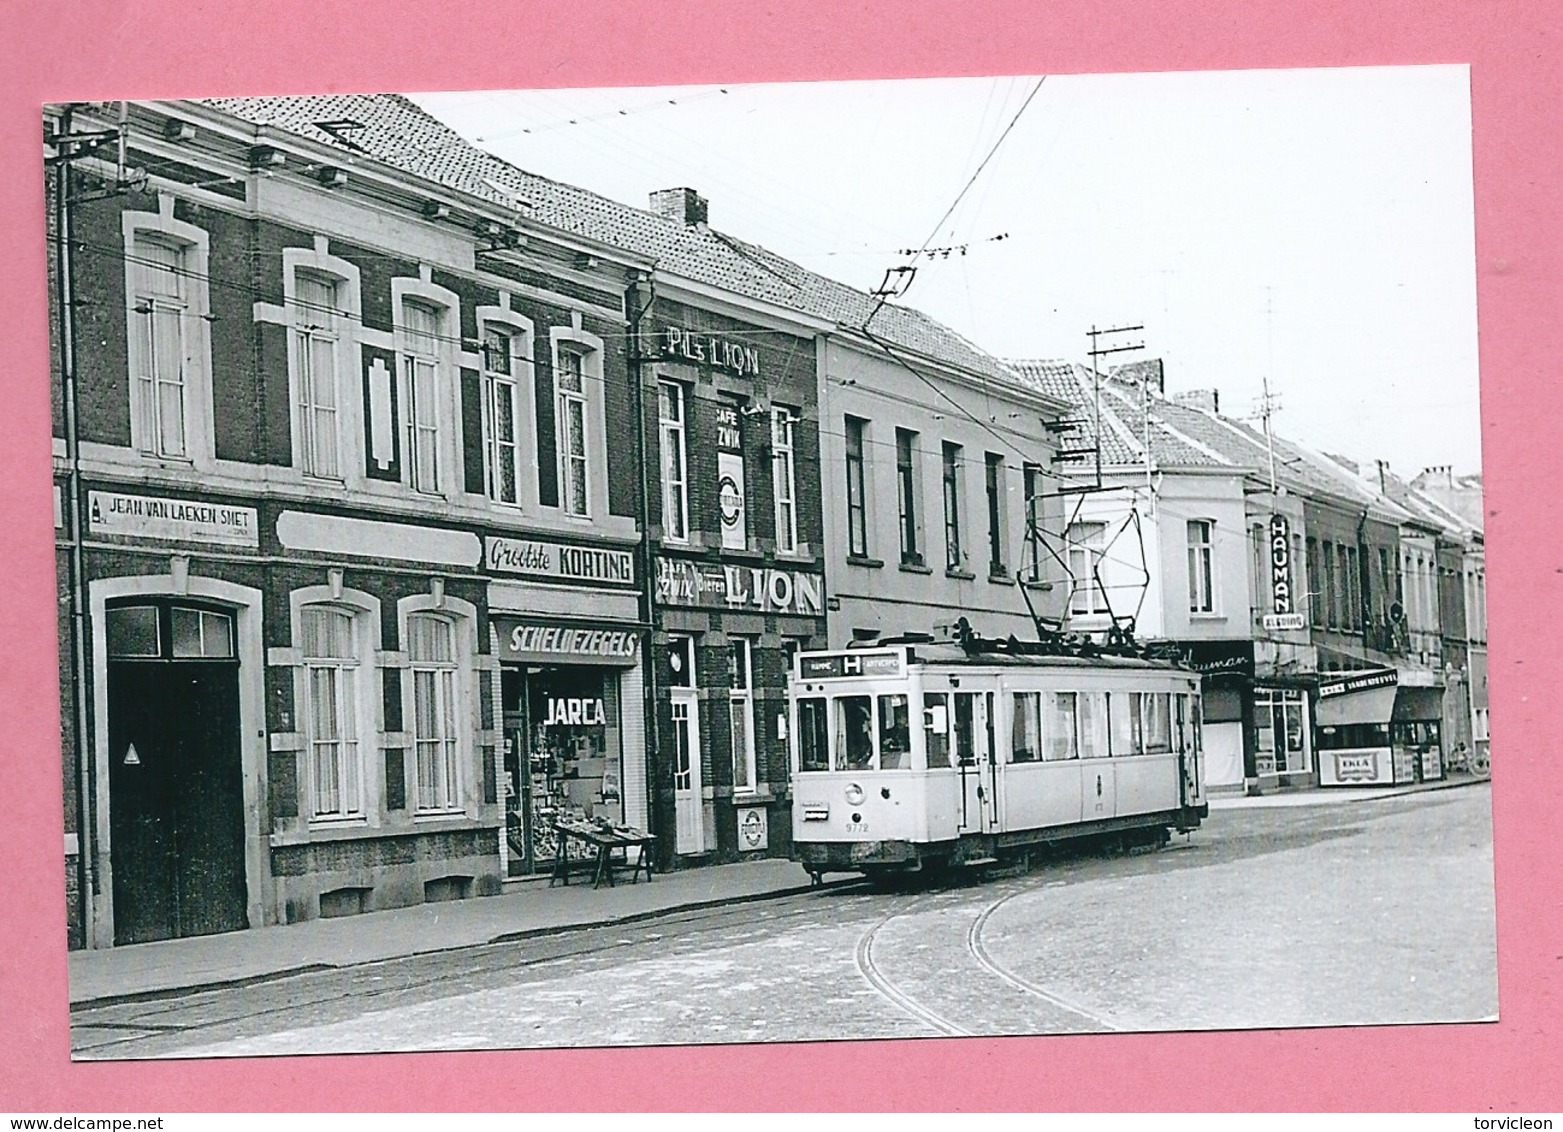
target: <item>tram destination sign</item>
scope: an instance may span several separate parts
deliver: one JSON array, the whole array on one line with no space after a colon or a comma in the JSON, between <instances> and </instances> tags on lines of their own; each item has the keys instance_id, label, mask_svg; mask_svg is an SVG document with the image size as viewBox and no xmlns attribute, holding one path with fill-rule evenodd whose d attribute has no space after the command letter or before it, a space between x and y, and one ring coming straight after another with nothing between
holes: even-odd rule
<instances>
[{"instance_id":1,"label":"tram destination sign","mask_svg":"<svg viewBox=\"0 0 1563 1132\"><path fill-rule=\"evenodd\" d=\"M88 522L91 533L175 541L196 542L253 549L259 548L257 509L208 502L93 490L88 495Z\"/></svg>"},{"instance_id":2,"label":"tram destination sign","mask_svg":"<svg viewBox=\"0 0 1563 1132\"><path fill-rule=\"evenodd\" d=\"M896 652L849 651L832 653L804 654L799 656L799 669L801 678L806 680L874 676L899 676L903 674L901 654Z\"/></svg>"}]
</instances>

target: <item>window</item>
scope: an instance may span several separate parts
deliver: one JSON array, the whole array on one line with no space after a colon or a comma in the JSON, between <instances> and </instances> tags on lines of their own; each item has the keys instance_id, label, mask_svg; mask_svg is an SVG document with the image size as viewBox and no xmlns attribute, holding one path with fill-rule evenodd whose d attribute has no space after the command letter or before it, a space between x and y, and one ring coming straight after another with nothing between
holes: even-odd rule
<instances>
[{"instance_id":1,"label":"window","mask_svg":"<svg viewBox=\"0 0 1563 1132\"><path fill-rule=\"evenodd\" d=\"M1361 605L1361 579L1359 571L1358 552L1357 548L1347 546L1345 550L1346 559L1345 568L1347 609L1343 621L1353 629L1362 628Z\"/></svg>"},{"instance_id":2,"label":"window","mask_svg":"<svg viewBox=\"0 0 1563 1132\"><path fill-rule=\"evenodd\" d=\"M338 296L340 282L328 276L297 270L294 277L293 318L295 393L297 399L299 451L297 464L306 475L332 479L342 479L338 360L340 336L339 323L343 316Z\"/></svg>"},{"instance_id":3,"label":"window","mask_svg":"<svg viewBox=\"0 0 1563 1132\"><path fill-rule=\"evenodd\" d=\"M1214 524L1207 520L1190 520L1187 524L1189 610L1194 613L1214 613L1214 605L1212 529Z\"/></svg>"},{"instance_id":4,"label":"window","mask_svg":"<svg viewBox=\"0 0 1563 1132\"><path fill-rule=\"evenodd\" d=\"M1142 741L1140 749L1146 754L1167 754L1172 752L1172 740L1169 695L1165 693L1138 694L1141 712L1140 736Z\"/></svg>"},{"instance_id":5,"label":"window","mask_svg":"<svg viewBox=\"0 0 1563 1132\"><path fill-rule=\"evenodd\" d=\"M751 666L752 656L751 643L743 638L729 641L728 660L729 709L733 766L732 788L738 793L752 793L756 788L756 767Z\"/></svg>"},{"instance_id":6,"label":"window","mask_svg":"<svg viewBox=\"0 0 1563 1132\"><path fill-rule=\"evenodd\" d=\"M1069 570L1074 583L1070 607L1073 614L1088 616L1110 612L1100 575L1105 556L1104 546L1105 524L1093 522L1078 522L1070 525L1067 532Z\"/></svg>"},{"instance_id":7,"label":"window","mask_svg":"<svg viewBox=\"0 0 1563 1132\"><path fill-rule=\"evenodd\" d=\"M496 502L513 505L519 503L520 452L518 419L520 415L521 395L519 380L524 358L522 351L526 338L504 327L490 324L484 327L481 351L484 412L487 424L486 478L489 497Z\"/></svg>"},{"instance_id":8,"label":"window","mask_svg":"<svg viewBox=\"0 0 1563 1132\"><path fill-rule=\"evenodd\" d=\"M1342 629L1349 630L1353 623L1350 598L1351 588L1350 576L1348 570L1347 549L1344 544L1335 544L1335 602L1337 609L1335 624Z\"/></svg>"},{"instance_id":9,"label":"window","mask_svg":"<svg viewBox=\"0 0 1563 1132\"><path fill-rule=\"evenodd\" d=\"M300 625L306 702L300 711L306 754L309 807L313 820L360 819L364 814L358 709L359 662L353 611L313 604L300 610Z\"/></svg>"},{"instance_id":10,"label":"window","mask_svg":"<svg viewBox=\"0 0 1563 1132\"><path fill-rule=\"evenodd\" d=\"M160 602L154 605L109 606L105 612L106 654L116 659L230 660L234 658L233 620L228 613Z\"/></svg>"},{"instance_id":11,"label":"window","mask_svg":"<svg viewBox=\"0 0 1563 1132\"><path fill-rule=\"evenodd\" d=\"M988 521L989 563L990 577L1005 574L1003 528L1003 496L1004 458L999 454L988 452L985 456L984 476Z\"/></svg>"},{"instance_id":12,"label":"window","mask_svg":"<svg viewBox=\"0 0 1563 1132\"><path fill-rule=\"evenodd\" d=\"M784 407L773 407L771 414L772 442L772 472L776 550L781 553L795 553L798 548L798 538L796 505L794 431L795 419L792 410Z\"/></svg>"},{"instance_id":13,"label":"window","mask_svg":"<svg viewBox=\"0 0 1563 1132\"><path fill-rule=\"evenodd\" d=\"M865 445L867 421L847 415L844 421L848 555L865 559L868 555L866 509Z\"/></svg>"},{"instance_id":14,"label":"window","mask_svg":"<svg viewBox=\"0 0 1563 1132\"><path fill-rule=\"evenodd\" d=\"M692 688L696 687L696 676L693 638L682 636L669 637L667 652L670 675L669 687Z\"/></svg>"},{"instance_id":15,"label":"window","mask_svg":"<svg viewBox=\"0 0 1563 1132\"><path fill-rule=\"evenodd\" d=\"M673 541L688 541L688 484L684 388L676 382L660 382L659 387L659 415L662 462L662 505L664 538Z\"/></svg>"},{"instance_id":16,"label":"window","mask_svg":"<svg viewBox=\"0 0 1563 1132\"><path fill-rule=\"evenodd\" d=\"M1108 757L1111 752L1109 744L1107 702L1105 693L1078 693L1079 736L1081 758Z\"/></svg>"},{"instance_id":17,"label":"window","mask_svg":"<svg viewBox=\"0 0 1563 1132\"><path fill-rule=\"evenodd\" d=\"M1325 624L1328 588L1326 584L1320 556L1319 541L1314 538L1307 538L1307 582L1311 624L1317 628L1323 628Z\"/></svg>"},{"instance_id":18,"label":"window","mask_svg":"<svg viewBox=\"0 0 1563 1132\"><path fill-rule=\"evenodd\" d=\"M1043 733L1045 739L1044 758L1048 761L1065 761L1080 758L1078 703L1077 698L1078 694L1073 692L1048 692L1041 695L1046 712Z\"/></svg>"},{"instance_id":19,"label":"window","mask_svg":"<svg viewBox=\"0 0 1563 1132\"><path fill-rule=\"evenodd\" d=\"M586 356L581 351L561 347L557 354L556 379L560 490L562 507L567 514L584 517L590 515L587 444Z\"/></svg>"},{"instance_id":20,"label":"window","mask_svg":"<svg viewBox=\"0 0 1563 1132\"><path fill-rule=\"evenodd\" d=\"M901 561L903 565L923 565L923 557L919 548L916 449L917 433L897 428L895 434L897 483L901 548Z\"/></svg>"},{"instance_id":21,"label":"window","mask_svg":"<svg viewBox=\"0 0 1563 1132\"><path fill-rule=\"evenodd\" d=\"M951 722L947 694L941 693L924 693L924 706L923 710L926 765L929 769L947 768L951 766L950 749Z\"/></svg>"},{"instance_id":22,"label":"window","mask_svg":"<svg viewBox=\"0 0 1563 1132\"><path fill-rule=\"evenodd\" d=\"M811 697L799 699L797 703L797 729L800 771L829 771L829 727L828 702L825 698Z\"/></svg>"},{"instance_id":23,"label":"window","mask_svg":"<svg viewBox=\"0 0 1563 1132\"><path fill-rule=\"evenodd\" d=\"M1017 692L1012 694L1013 708L1013 720L1011 736L1011 762L1016 763L1036 762L1041 760L1040 709L1040 693L1030 692Z\"/></svg>"},{"instance_id":24,"label":"window","mask_svg":"<svg viewBox=\"0 0 1563 1132\"><path fill-rule=\"evenodd\" d=\"M942 447L942 482L947 570L960 571L964 566L964 555L961 538L961 500L962 446L945 441Z\"/></svg>"},{"instance_id":25,"label":"window","mask_svg":"<svg viewBox=\"0 0 1563 1132\"><path fill-rule=\"evenodd\" d=\"M836 739L835 746L838 770L873 770L874 753L871 698L865 696L841 696L836 698Z\"/></svg>"},{"instance_id":26,"label":"window","mask_svg":"<svg viewBox=\"0 0 1563 1132\"><path fill-rule=\"evenodd\" d=\"M1326 623L1329 628L1339 627L1339 616L1341 603L1339 599L1335 551L1334 543L1325 540L1322 546L1322 554L1324 569L1324 597L1326 609Z\"/></svg>"},{"instance_id":27,"label":"window","mask_svg":"<svg viewBox=\"0 0 1563 1132\"><path fill-rule=\"evenodd\" d=\"M457 667L454 626L449 620L432 614L420 613L407 617L407 649L413 698L412 725L415 761L417 809L423 812L450 812L460 808L458 761L458 726L456 688Z\"/></svg>"},{"instance_id":28,"label":"window","mask_svg":"<svg viewBox=\"0 0 1563 1132\"><path fill-rule=\"evenodd\" d=\"M1023 465L1022 474L1025 511L1023 536L1026 556L1026 567L1030 581L1042 580L1043 571L1042 550L1043 546L1041 519L1038 513L1039 499L1041 492L1041 466L1027 463Z\"/></svg>"},{"instance_id":29,"label":"window","mask_svg":"<svg viewBox=\"0 0 1563 1132\"><path fill-rule=\"evenodd\" d=\"M193 317L198 313L189 293L195 284L184 246L143 233L134 237L130 264L134 385L132 418L137 448L147 455L178 459L189 458L190 383L192 366Z\"/></svg>"},{"instance_id":30,"label":"window","mask_svg":"<svg viewBox=\"0 0 1563 1132\"><path fill-rule=\"evenodd\" d=\"M405 478L415 491L432 494L439 492L441 472L440 397L440 347L443 313L440 309L420 302L403 299L403 407L405 442L404 448Z\"/></svg>"},{"instance_id":31,"label":"window","mask_svg":"<svg viewBox=\"0 0 1563 1132\"><path fill-rule=\"evenodd\" d=\"M1305 697L1299 689L1255 688L1254 703L1256 738L1256 766L1259 773L1302 773L1309 770L1305 708Z\"/></svg>"},{"instance_id":32,"label":"window","mask_svg":"<svg viewBox=\"0 0 1563 1132\"><path fill-rule=\"evenodd\" d=\"M911 765L911 736L908 697L904 694L878 696L880 769L909 769Z\"/></svg>"},{"instance_id":33,"label":"window","mask_svg":"<svg viewBox=\"0 0 1563 1132\"><path fill-rule=\"evenodd\" d=\"M1141 751L1141 740L1140 693L1108 693L1108 706L1110 752L1113 757L1124 757L1138 755Z\"/></svg>"}]
</instances>

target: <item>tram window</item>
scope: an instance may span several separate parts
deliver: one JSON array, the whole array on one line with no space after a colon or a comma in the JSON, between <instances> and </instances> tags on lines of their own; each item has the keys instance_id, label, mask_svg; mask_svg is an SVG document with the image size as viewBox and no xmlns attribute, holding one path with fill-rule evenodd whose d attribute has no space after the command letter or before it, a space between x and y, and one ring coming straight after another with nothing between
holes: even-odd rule
<instances>
[{"instance_id":1,"label":"tram window","mask_svg":"<svg viewBox=\"0 0 1563 1132\"><path fill-rule=\"evenodd\" d=\"M106 638L108 655L115 657L157 657L161 655L158 610L155 606L113 607L106 611Z\"/></svg>"},{"instance_id":2,"label":"tram window","mask_svg":"<svg viewBox=\"0 0 1563 1132\"><path fill-rule=\"evenodd\" d=\"M976 693L955 693L954 700L955 749L958 766L974 766L976 762L976 744L975 711Z\"/></svg>"},{"instance_id":3,"label":"tram window","mask_svg":"<svg viewBox=\"0 0 1563 1132\"><path fill-rule=\"evenodd\" d=\"M1171 727L1169 708L1169 695L1165 693L1141 694L1144 721L1142 733L1144 754L1167 754L1172 752Z\"/></svg>"},{"instance_id":4,"label":"tram window","mask_svg":"<svg viewBox=\"0 0 1563 1132\"><path fill-rule=\"evenodd\" d=\"M911 738L908 697L904 694L878 696L880 764L880 769L909 769L911 764Z\"/></svg>"},{"instance_id":5,"label":"tram window","mask_svg":"<svg viewBox=\"0 0 1563 1132\"><path fill-rule=\"evenodd\" d=\"M874 755L872 721L872 702L869 696L841 696L836 699L836 748L839 770L859 770L872 769Z\"/></svg>"},{"instance_id":6,"label":"tram window","mask_svg":"<svg viewBox=\"0 0 1563 1132\"><path fill-rule=\"evenodd\" d=\"M1103 693L1088 693L1078 694L1080 754L1083 758L1107 757L1110 753L1108 734L1107 703Z\"/></svg>"},{"instance_id":7,"label":"tram window","mask_svg":"<svg viewBox=\"0 0 1563 1132\"><path fill-rule=\"evenodd\" d=\"M829 732L827 702L824 698L800 698L797 703L798 724L797 731L800 759L800 771L829 771Z\"/></svg>"},{"instance_id":8,"label":"tram window","mask_svg":"<svg viewBox=\"0 0 1563 1132\"><path fill-rule=\"evenodd\" d=\"M1046 742L1044 755L1047 761L1065 761L1079 758L1077 694L1072 692L1043 693L1043 702L1047 712L1043 732Z\"/></svg>"},{"instance_id":9,"label":"tram window","mask_svg":"<svg viewBox=\"0 0 1563 1132\"><path fill-rule=\"evenodd\" d=\"M924 693L924 729L926 762L928 769L947 768L951 765L950 754L950 721L947 696L943 693Z\"/></svg>"},{"instance_id":10,"label":"tram window","mask_svg":"<svg viewBox=\"0 0 1563 1132\"><path fill-rule=\"evenodd\" d=\"M1040 694L1033 692L1013 692L1012 763L1034 762L1040 760L1040 729L1039 724Z\"/></svg>"},{"instance_id":11,"label":"tram window","mask_svg":"<svg viewBox=\"0 0 1563 1132\"><path fill-rule=\"evenodd\" d=\"M1122 757L1140 754L1139 693L1109 693L1109 706L1111 753L1112 757Z\"/></svg>"}]
</instances>

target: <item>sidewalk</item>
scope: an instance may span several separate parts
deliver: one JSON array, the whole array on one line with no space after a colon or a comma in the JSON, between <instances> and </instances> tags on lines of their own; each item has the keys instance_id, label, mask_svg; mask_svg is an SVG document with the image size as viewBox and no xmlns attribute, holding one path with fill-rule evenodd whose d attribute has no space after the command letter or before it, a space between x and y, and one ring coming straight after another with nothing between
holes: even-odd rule
<instances>
[{"instance_id":1,"label":"sidewalk","mask_svg":"<svg viewBox=\"0 0 1563 1132\"><path fill-rule=\"evenodd\" d=\"M589 880L550 888L543 879L522 882L497 896L427 904L359 915L105 949L72 952L69 957L69 992L72 1005L200 986L255 980L303 970L336 967L476 945L533 934L611 924L678 910L768 898L808 890L809 880L801 866L791 861L771 859L658 874L652 881L593 889Z\"/></svg>"},{"instance_id":2,"label":"sidewalk","mask_svg":"<svg viewBox=\"0 0 1563 1132\"><path fill-rule=\"evenodd\" d=\"M1208 798L1211 811L1230 809L1302 807L1378 800L1418 793L1450 789L1490 782L1490 778L1463 774L1453 774L1444 780L1379 788L1349 787L1317 787L1305 790L1293 790L1255 796L1239 795L1213 795Z\"/></svg>"}]
</instances>

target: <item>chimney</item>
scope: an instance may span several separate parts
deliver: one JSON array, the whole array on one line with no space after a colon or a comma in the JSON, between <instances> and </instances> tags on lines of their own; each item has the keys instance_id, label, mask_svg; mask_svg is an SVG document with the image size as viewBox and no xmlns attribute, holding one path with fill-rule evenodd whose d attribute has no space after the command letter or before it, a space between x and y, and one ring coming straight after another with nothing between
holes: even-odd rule
<instances>
[{"instance_id":1,"label":"chimney","mask_svg":"<svg viewBox=\"0 0 1563 1132\"><path fill-rule=\"evenodd\" d=\"M659 215L687 226L708 224L708 202L693 189L684 187L654 191L650 195L650 209Z\"/></svg>"},{"instance_id":2,"label":"chimney","mask_svg":"<svg viewBox=\"0 0 1563 1132\"><path fill-rule=\"evenodd\" d=\"M1180 392L1173 394L1172 401L1176 404L1206 411L1212 414L1219 414L1219 391L1215 389L1199 389Z\"/></svg>"}]
</instances>

